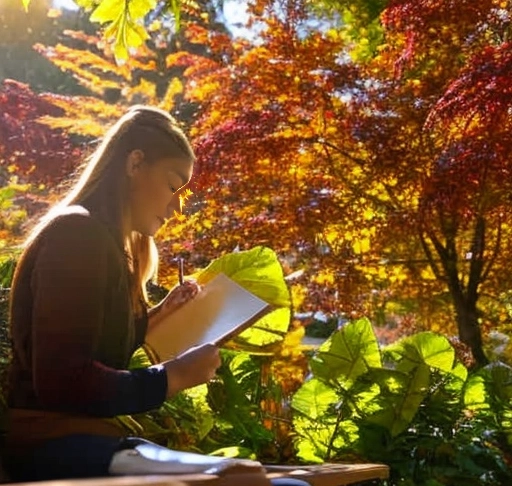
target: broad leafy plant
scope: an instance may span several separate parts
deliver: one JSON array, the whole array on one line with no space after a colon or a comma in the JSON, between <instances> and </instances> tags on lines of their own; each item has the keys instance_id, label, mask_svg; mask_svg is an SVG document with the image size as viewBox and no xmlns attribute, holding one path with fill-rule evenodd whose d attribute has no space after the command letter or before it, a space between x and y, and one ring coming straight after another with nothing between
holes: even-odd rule
<instances>
[{"instance_id":1,"label":"broad leafy plant","mask_svg":"<svg viewBox=\"0 0 512 486\"><path fill-rule=\"evenodd\" d=\"M298 435L296 442L298 456L306 461L337 461L355 457L390 464L392 472L392 484L431 485L457 485L462 484L501 485L512 479L500 450L511 451L511 368L501 363L495 363L470 374L457 357L455 349L445 337L429 332L415 334L383 348L379 347L369 321L362 319L350 323L334 333L320 348L311 361L312 375L293 397L294 429Z\"/></svg>"}]
</instances>

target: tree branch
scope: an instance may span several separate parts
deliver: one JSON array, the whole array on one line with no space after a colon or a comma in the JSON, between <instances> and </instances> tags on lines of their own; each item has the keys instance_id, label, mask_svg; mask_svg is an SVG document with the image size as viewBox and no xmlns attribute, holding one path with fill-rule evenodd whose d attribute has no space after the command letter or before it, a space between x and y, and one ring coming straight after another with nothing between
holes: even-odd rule
<instances>
[{"instance_id":1,"label":"tree branch","mask_svg":"<svg viewBox=\"0 0 512 486\"><path fill-rule=\"evenodd\" d=\"M424 236L424 232L420 229L419 234L420 242L422 246L424 252L427 258L428 263L432 269L433 272L436 278L441 281L446 281L446 277L442 275L442 274L435 260L431 250L428 245Z\"/></svg>"},{"instance_id":2,"label":"tree branch","mask_svg":"<svg viewBox=\"0 0 512 486\"><path fill-rule=\"evenodd\" d=\"M501 245L502 235L502 218L500 214L499 220L496 239L492 253L487 265L482 272L482 276L481 280L482 284L487 278L498 256Z\"/></svg>"},{"instance_id":3,"label":"tree branch","mask_svg":"<svg viewBox=\"0 0 512 486\"><path fill-rule=\"evenodd\" d=\"M483 255L485 247L485 221L482 215L479 215L476 222L471 250L471 256L468 282L467 289L467 297L470 302L476 302L477 298L478 287L481 283L481 279L483 266Z\"/></svg>"}]
</instances>

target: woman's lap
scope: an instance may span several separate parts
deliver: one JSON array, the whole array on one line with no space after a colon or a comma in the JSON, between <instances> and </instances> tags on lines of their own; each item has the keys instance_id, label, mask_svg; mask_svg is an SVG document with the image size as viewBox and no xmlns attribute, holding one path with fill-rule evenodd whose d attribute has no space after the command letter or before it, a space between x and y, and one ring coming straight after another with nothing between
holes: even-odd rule
<instances>
[{"instance_id":1,"label":"woman's lap","mask_svg":"<svg viewBox=\"0 0 512 486\"><path fill-rule=\"evenodd\" d=\"M9 474L15 481L35 481L57 479L86 478L108 476L108 470L110 461L115 452L119 450L122 439L115 437L82 434L80 435L71 435L46 441L43 445L34 449L18 463L9 465Z\"/></svg>"},{"instance_id":2,"label":"woman's lap","mask_svg":"<svg viewBox=\"0 0 512 486\"><path fill-rule=\"evenodd\" d=\"M62 479L93 478L109 476L109 465L114 454L121 449L133 448L141 440L134 437L125 439L115 437L79 434L49 440L36 449L18 465L12 464L9 471L11 478L16 481L36 481ZM273 486L308 486L309 483L300 480L284 478L270 480Z\"/></svg>"}]
</instances>

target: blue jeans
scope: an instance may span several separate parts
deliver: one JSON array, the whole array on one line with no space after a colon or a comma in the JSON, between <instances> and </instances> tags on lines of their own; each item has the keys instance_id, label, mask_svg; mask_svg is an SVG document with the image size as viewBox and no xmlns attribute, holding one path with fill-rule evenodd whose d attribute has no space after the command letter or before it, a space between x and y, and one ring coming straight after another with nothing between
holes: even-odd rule
<instances>
[{"instance_id":1,"label":"blue jeans","mask_svg":"<svg viewBox=\"0 0 512 486\"><path fill-rule=\"evenodd\" d=\"M10 461L6 464L7 471L13 481L36 481L60 479L95 478L109 476L109 465L114 454L120 450L133 448L144 440L133 437L124 439L113 437L93 435L70 435L61 438L49 440L29 454L21 461L17 463ZM271 479L273 486L310 486L306 481L285 478Z\"/></svg>"}]
</instances>

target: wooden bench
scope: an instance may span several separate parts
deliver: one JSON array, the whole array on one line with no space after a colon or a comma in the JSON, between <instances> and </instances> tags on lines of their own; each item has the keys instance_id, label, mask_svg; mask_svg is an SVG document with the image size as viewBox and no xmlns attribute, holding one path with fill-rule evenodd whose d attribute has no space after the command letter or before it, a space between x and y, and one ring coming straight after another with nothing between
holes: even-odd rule
<instances>
[{"instance_id":1,"label":"wooden bench","mask_svg":"<svg viewBox=\"0 0 512 486\"><path fill-rule=\"evenodd\" d=\"M325 464L310 466L265 466L266 475L250 474L227 474L221 477L217 476L202 474L172 476L166 475L110 477L92 479L48 481L33 483L15 483L20 486L170 486L269 486L271 478L292 478L301 479L309 483L313 486L342 486L363 484L369 481L377 483L389 477L389 466L378 464Z\"/></svg>"},{"instance_id":2,"label":"wooden bench","mask_svg":"<svg viewBox=\"0 0 512 486\"><path fill-rule=\"evenodd\" d=\"M381 481L389 478L389 467L382 464L321 464L323 465L305 466L265 466L268 478L277 477L288 477L302 479L314 486L340 486L353 485L363 483L370 481Z\"/></svg>"}]
</instances>

